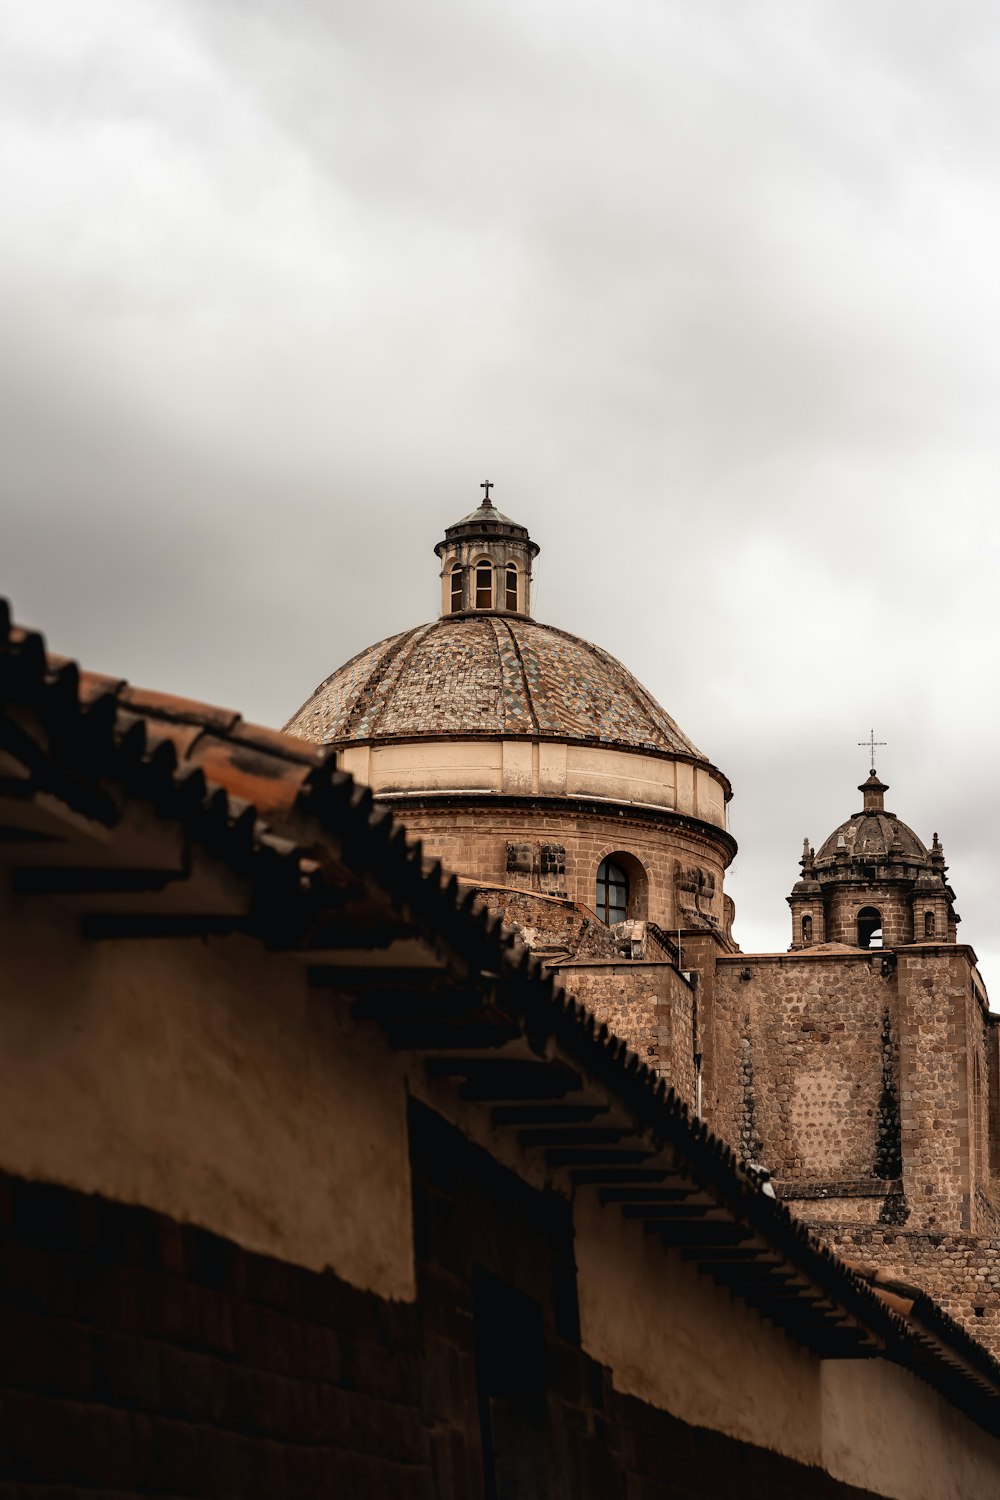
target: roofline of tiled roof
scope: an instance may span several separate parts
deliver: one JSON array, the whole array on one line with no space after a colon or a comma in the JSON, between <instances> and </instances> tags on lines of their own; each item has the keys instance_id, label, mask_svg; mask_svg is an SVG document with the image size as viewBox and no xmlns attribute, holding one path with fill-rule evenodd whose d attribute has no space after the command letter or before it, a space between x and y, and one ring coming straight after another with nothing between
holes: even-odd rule
<instances>
[{"instance_id":1,"label":"roofline of tiled roof","mask_svg":"<svg viewBox=\"0 0 1000 1500\"><path fill-rule=\"evenodd\" d=\"M55 796L113 822L117 805L106 789L114 781L130 796L155 802L161 817L175 819L196 842L255 884L281 881L288 900L306 901L302 871L331 837L339 860L379 888L404 920L438 949L448 948L474 985L489 983L493 1005L502 1004L541 1058L572 1063L635 1115L654 1143L673 1148L717 1201L879 1342L875 1353L912 1370L988 1430L1000 1437L1000 1362L927 1296L915 1300L909 1317L900 1316L867 1281L761 1190L761 1181L665 1084L582 1006L568 997L528 950L502 933L499 921L475 906L474 890L461 897L456 877L444 878L439 862L425 870L420 845L408 841L402 828L323 753L286 734L254 726L226 709L129 687L121 680L81 672L71 660L47 654L41 635L12 626L7 605L0 599L0 731L25 737L5 711L10 705L37 713L49 747L27 738L43 770L49 755ZM251 934L266 942L266 902L251 902ZM79 764L62 764L73 751Z\"/></svg>"}]
</instances>

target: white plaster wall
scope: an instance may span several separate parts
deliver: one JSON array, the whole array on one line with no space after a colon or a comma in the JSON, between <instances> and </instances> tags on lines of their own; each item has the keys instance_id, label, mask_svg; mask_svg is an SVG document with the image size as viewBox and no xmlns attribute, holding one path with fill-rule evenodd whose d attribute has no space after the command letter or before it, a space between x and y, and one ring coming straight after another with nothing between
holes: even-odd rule
<instances>
[{"instance_id":1,"label":"white plaster wall","mask_svg":"<svg viewBox=\"0 0 1000 1500\"><path fill-rule=\"evenodd\" d=\"M412 1299L414 1278L403 1065L385 1048L353 1026L337 999L309 990L301 964L265 953L245 939L84 943L72 913L0 894L0 1165L8 1171L147 1206L215 1231L243 1245L317 1270L329 1266L345 1280L386 1297Z\"/></svg>"}]
</instances>

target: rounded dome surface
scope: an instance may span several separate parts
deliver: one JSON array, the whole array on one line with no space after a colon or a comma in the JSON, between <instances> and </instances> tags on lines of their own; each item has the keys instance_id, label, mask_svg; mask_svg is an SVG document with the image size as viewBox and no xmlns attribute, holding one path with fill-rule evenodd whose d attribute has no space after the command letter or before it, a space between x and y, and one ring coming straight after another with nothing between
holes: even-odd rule
<instances>
[{"instance_id":1,"label":"rounded dome surface","mask_svg":"<svg viewBox=\"0 0 1000 1500\"><path fill-rule=\"evenodd\" d=\"M435 737L521 737L579 741L688 758L710 764L646 690L613 656L587 641L520 615L481 612L445 617L391 637L360 652L322 683L285 728L311 741L335 744Z\"/></svg>"},{"instance_id":2,"label":"rounded dome surface","mask_svg":"<svg viewBox=\"0 0 1000 1500\"><path fill-rule=\"evenodd\" d=\"M885 858L891 852L897 861L928 865L931 860L927 848L909 826L885 811L858 813L840 825L825 841L814 857L817 866L833 864L836 858L839 839L842 834L848 854L858 858Z\"/></svg>"}]
</instances>

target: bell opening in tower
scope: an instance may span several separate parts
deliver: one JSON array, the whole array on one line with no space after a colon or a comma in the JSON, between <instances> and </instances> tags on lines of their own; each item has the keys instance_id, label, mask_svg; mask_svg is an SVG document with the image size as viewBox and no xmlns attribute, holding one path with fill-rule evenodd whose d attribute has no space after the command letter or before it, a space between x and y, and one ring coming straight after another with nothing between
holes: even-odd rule
<instances>
[{"instance_id":1,"label":"bell opening in tower","mask_svg":"<svg viewBox=\"0 0 1000 1500\"><path fill-rule=\"evenodd\" d=\"M859 911L857 919L857 946L864 949L882 948L883 944L883 937L882 918L880 913L875 907L864 907Z\"/></svg>"}]
</instances>

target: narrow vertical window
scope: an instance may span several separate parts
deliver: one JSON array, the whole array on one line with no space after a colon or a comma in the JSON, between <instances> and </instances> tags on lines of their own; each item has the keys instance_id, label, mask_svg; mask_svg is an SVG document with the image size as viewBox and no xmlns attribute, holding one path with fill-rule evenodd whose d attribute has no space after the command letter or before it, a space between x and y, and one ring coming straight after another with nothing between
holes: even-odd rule
<instances>
[{"instance_id":1,"label":"narrow vertical window","mask_svg":"<svg viewBox=\"0 0 1000 1500\"><path fill-rule=\"evenodd\" d=\"M451 569L450 586L450 609L452 613L461 611L463 604L463 571L460 565L456 565Z\"/></svg>"},{"instance_id":2,"label":"narrow vertical window","mask_svg":"<svg viewBox=\"0 0 1000 1500\"><path fill-rule=\"evenodd\" d=\"M476 568L476 609L493 609L493 566L487 562L480 562Z\"/></svg>"},{"instance_id":3,"label":"narrow vertical window","mask_svg":"<svg viewBox=\"0 0 1000 1500\"><path fill-rule=\"evenodd\" d=\"M933 938L935 935L935 916L933 911L926 911L924 915L924 934L926 938Z\"/></svg>"},{"instance_id":4,"label":"narrow vertical window","mask_svg":"<svg viewBox=\"0 0 1000 1500\"><path fill-rule=\"evenodd\" d=\"M506 581L505 598L505 606L508 611L516 611L518 607L518 572L515 564L507 564L505 576Z\"/></svg>"},{"instance_id":5,"label":"narrow vertical window","mask_svg":"<svg viewBox=\"0 0 1000 1500\"><path fill-rule=\"evenodd\" d=\"M812 942L813 928L813 920L811 915L806 915L802 917L801 928L802 942L809 945Z\"/></svg>"}]
</instances>

